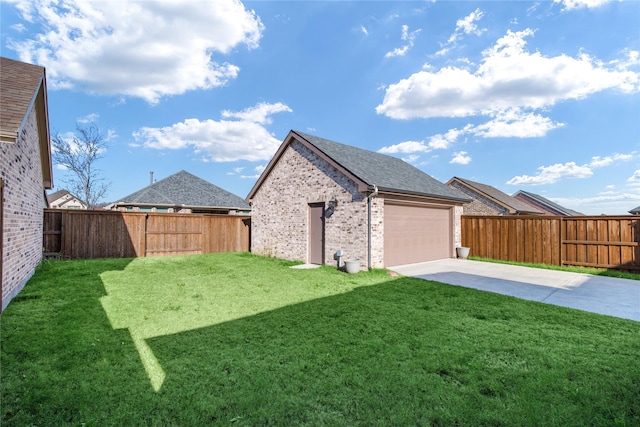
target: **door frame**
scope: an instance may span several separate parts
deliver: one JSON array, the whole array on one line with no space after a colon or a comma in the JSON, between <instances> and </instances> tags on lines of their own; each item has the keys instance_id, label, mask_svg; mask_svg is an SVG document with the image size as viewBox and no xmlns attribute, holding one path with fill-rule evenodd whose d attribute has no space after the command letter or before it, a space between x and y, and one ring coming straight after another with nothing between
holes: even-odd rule
<instances>
[{"instance_id":1,"label":"door frame","mask_svg":"<svg viewBox=\"0 0 640 427\"><path fill-rule=\"evenodd\" d=\"M325 225L326 221L325 214L325 202L308 203L308 240L307 259L309 264L317 264L317 257L320 256L320 265L324 265L325 261ZM320 221L314 221L314 213L321 213Z\"/></svg>"}]
</instances>

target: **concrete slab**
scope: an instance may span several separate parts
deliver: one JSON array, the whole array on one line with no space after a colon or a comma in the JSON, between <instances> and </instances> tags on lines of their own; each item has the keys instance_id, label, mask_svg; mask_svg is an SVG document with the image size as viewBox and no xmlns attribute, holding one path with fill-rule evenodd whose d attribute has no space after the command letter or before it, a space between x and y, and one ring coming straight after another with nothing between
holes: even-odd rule
<instances>
[{"instance_id":1,"label":"concrete slab","mask_svg":"<svg viewBox=\"0 0 640 427\"><path fill-rule=\"evenodd\" d=\"M300 265L295 265L290 267L290 268L295 269L311 269L318 268L321 266L317 264L298 264Z\"/></svg>"},{"instance_id":2,"label":"concrete slab","mask_svg":"<svg viewBox=\"0 0 640 427\"><path fill-rule=\"evenodd\" d=\"M640 322L640 281L566 272L459 259L445 259L436 261L392 267L388 269L401 275L436 281L525 299L633 320Z\"/></svg>"}]
</instances>

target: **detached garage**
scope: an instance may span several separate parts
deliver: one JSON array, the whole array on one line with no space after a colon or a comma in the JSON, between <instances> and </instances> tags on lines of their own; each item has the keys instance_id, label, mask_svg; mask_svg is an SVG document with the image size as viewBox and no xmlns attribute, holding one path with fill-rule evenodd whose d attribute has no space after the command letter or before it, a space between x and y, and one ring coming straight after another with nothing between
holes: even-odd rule
<instances>
[{"instance_id":1,"label":"detached garage","mask_svg":"<svg viewBox=\"0 0 640 427\"><path fill-rule=\"evenodd\" d=\"M463 195L400 159L291 130L245 200L252 205L252 253L316 264L335 264L334 253L341 248L346 259L359 259L362 268L380 268L452 257L460 243L460 218L463 204L469 202Z\"/></svg>"}]
</instances>

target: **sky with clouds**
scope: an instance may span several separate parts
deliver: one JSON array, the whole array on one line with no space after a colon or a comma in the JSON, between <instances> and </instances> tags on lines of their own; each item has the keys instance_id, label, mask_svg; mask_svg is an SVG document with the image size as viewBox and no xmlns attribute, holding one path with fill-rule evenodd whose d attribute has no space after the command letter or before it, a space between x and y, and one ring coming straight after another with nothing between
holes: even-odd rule
<instances>
[{"instance_id":1,"label":"sky with clouds","mask_svg":"<svg viewBox=\"0 0 640 427\"><path fill-rule=\"evenodd\" d=\"M110 186L104 202L112 202L149 185L151 171L158 180L184 169L244 198L290 129L402 158L444 183L455 176L493 186L511 195L524 189L586 214L625 214L640 204L640 2L615 0L489 1L275 1L197 0L173 1L155 0L111 2L104 0L0 0L0 46L2 56L46 66L51 133L67 137L79 126L97 125L109 146L96 166ZM55 190L64 189L65 170L54 169Z\"/></svg>"}]
</instances>

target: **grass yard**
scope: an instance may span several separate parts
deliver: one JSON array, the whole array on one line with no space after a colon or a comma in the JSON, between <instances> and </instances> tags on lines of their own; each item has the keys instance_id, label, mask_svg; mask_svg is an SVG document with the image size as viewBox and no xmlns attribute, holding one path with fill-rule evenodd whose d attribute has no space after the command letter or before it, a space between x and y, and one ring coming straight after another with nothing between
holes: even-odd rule
<instances>
[{"instance_id":1,"label":"grass yard","mask_svg":"<svg viewBox=\"0 0 640 427\"><path fill-rule=\"evenodd\" d=\"M1 426L199 426L203 425L422 426L583 426L640 426L640 323L411 278L391 277L383 269L349 275L328 266L311 270L289 269L293 263L244 253L152 258L46 262L1 316Z\"/></svg>"}]
</instances>

